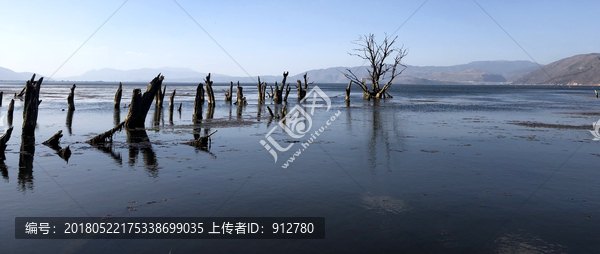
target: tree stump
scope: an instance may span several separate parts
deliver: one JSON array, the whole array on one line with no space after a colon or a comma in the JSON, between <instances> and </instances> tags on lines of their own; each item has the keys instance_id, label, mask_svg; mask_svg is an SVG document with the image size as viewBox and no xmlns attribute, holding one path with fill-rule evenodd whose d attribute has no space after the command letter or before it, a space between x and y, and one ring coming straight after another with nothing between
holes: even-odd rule
<instances>
[{"instance_id":1,"label":"tree stump","mask_svg":"<svg viewBox=\"0 0 600 254\"><path fill-rule=\"evenodd\" d=\"M7 114L7 122L10 127L12 127L13 121L14 103L14 99L11 99L11 103L10 101Z\"/></svg>"},{"instance_id":2,"label":"tree stump","mask_svg":"<svg viewBox=\"0 0 600 254\"><path fill-rule=\"evenodd\" d=\"M113 115L113 122L114 126L116 126L121 123L120 114L120 108L114 108Z\"/></svg>"},{"instance_id":3,"label":"tree stump","mask_svg":"<svg viewBox=\"0 0 600 254\"><path fill-rule=\"evenodd\" d=\"M63 136L62 131L63 130L60 130L50 138L42 143L42 144L46 145L50 147L60 147L60 138Z\"/></svg>"},{"instance_id":4,"label":"tree stump","mask_svg":"<svg viewBox=\"0 0 600 254\"><path fill-rule=\"evenodd\" d=\"M209 142L212 140L209 138L219 130L216 130L211 133L207 135L198 138L198 139L185 143L185 144L199 148L210 148L210 146Z\"/></svg>"},{"instance_id":5,"label":"tree stump","mask_svg":"<svg viewBox=\"0 0 600 254\"><path fill-rule=\"evenodd\" d=\"M169 120L171 124L173 124L173 120L174 102L174 98L176 94L176 89L174 89L170 97L169 108Z\"/></svg>"},{"instance_id":6,"label":"tree stump","mask_svg":"<svg viewBox=\"0 0 600 254\"><path fill-rule=\"evenodd\" d=\"M76 86L74 83L73 85L70 89L71 91L68 96L67 101L68 99L68 109L69 111L73 111L75 110L74 101L74 91L76 87Z\"/></svg>"},{"instance_id":7,"label":"tree stump","mask_svg":"<svg viewBox=\"0 0 600 254\"><path fill-rule=\"evenodd\" d=\"M346 101L348 101L349 103L350 99L350 95L351 87L352 82L349 82L348 86L347 84L346 93Z\"/></svg>"},{"instance_id":8,"label":"tree stump","mask_svg":"<svg viewBox=\"0 0 600 254\"><path fill-rule=\"evenodd\" d=\"M214 92L212 88L213 81L210 80L210 78L211 74L209 73L206 77L206 79L204 80L206 87L207 98L208 104L210 104L214 105L215 103L214 96Z\"/></svg>"},{"instance_id":9,"label":"tree stump","mask_svg":"<svg viewBox=\"0 0 600 254\"><path fill-rule=\"evenodd\" d=\"M197 121L202 119L202 108L204 101L204 92L203 85L204 84L200 83L197 87L196 94L194 102L193 119L192 119L194 123Z\"/></svg>"},{"instance_id":10,"label":"tree stump","mask_svg":"<svg viewBox=\"0 0 600 254\"><path fill-rule=\"evenodd\" d=\"M5 134L0 137L0 160L3 161L6 159L5 154L5 150L7 146L7 143L10 139L13 129L13 127L10 127L6 132Z\"/></svg>"},{"instance_id":11,"label":"tree stump","mask_svg":"<svg viewBox=\"0 0 600 254\"><path fill-rule=\"evenodd\" d=\"M266 89L267 86L266 83L260 81L260 77L258 75L258 82L257 89L259 94L258 95L258 104L260 105L265 103L265 99Z\"/></svg>"},{"instance_id":12,"label":"tree stump","mask_svg":"<svg viewBox=\"0 0 600 254\"><path fill-rule=\"evenodd\" d=\"M227 92L225 92L225 101L230 103L231 105L232 99L232 95L233 81L231 81L230 84L229 91Z\"/></svg>"},{"instance_id":13,"label":"tree stump","mask_svg":"<svg viewBox=\"0 0 600 254\"><path fill-rule=\"evenodd\" d=\"M240 86L238 81L237 88L237 92L236 96L237 102L236 100L236 105L240 106L244 106L247 105L247 102L244 96L243 95L243 87Z\"/></svg>"},{"instance_id":14,"label":"tree stump","mask_svg":"<svg viewBox=\"0 0 600 254\"><path fill-rule=\"evenodd\" d=\"M119 86L114 98L114 108L116 109L120 108L120 104L122 96L122 84L120 81Z\"/></svg>"},{"instance_id":15,"label":"tree stump","mask_svg":"<svg viewBox=\"0 0 600 254\"><path fill-rule=\"evenodd\" d=\"M166 90L166 84L161 92L160 87L159 88L155 96L155 107L160 108L164 107L163 106L164 94L165 96Z\"/></svg>"},{"instance_id":16,"label":"tree stump","mask_svg":"<svg viewBox=\"0 0 600 254\"><path fill-rule=\"evenodd\" d=\"M284 101L287 102L287 99L289 94L291 90L290 85L289 87L289 82L286 86L285 92Z\"/></svg>"},{"instance_id":17,"label":"tree stump","mask_svg":"<svg viewBox=\"0 0 600 254\"><path fill-rule=\"evenodd\" d=\"M165 76L159 75L152 80L149 84L146 90L142 96L140 89L133 89L132 99L130 104L128 113L125 119L125 128L145 128L145 121L146 117L154 98L161 87Z\"/></svg>"},{"instance_id":18,"label":"tree stump","mask_svg":"<svg viewBox=\"0 0 600 254\"><path fill-rule=\"evenodd\" d=\"M37 122L38 112L38 107L41 102L39 99L40 88L43 80L42 76L38 81L34 81L35 73L32 77L32 79L26 82L24 103L22 131L23 135L33 136Z\"/></svg>"}]
</instances>

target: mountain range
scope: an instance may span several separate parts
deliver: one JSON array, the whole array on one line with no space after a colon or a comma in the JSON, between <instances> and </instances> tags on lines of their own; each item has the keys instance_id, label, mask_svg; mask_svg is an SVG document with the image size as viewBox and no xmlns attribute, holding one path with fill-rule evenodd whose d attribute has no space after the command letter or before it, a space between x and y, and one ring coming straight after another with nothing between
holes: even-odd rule
<instances>
[{"instance_id":1,"label":"mountain range","mask_svg":"<svg viewBox=\"0 0 600 254\"><path fill-rule=\"evenodd\" d=\"M559 84L582 85L600 85L600 53L593 53L568 57L541 67L532 61L478 61L464 64L449 66L408 66L401 75L397 77L394 83L405 84L500 84L504 83L523 84ZM165 68L148 68L128 70L120 70L108 68L88 71L78 76L59 78L60 80L79 81L147 81L158 73L162 73L170 82L202 82L207 74L186 68L163 67ZM295 80L302 80L304 73L308 73L309 81L320 83L347 83L348 79L343 74L348 68L359 77L368 77L367 66L355 67L335 67L311 70L288 77L288 81L293 84ZM240 76L231 76L212 73L211 77L214 82L233 82L252 83L256 82L256 77ZM33 73L25 72L17 72L0 67L0 80L28 80ZM270 82L281 81L282 75L260 75L261 81Z\"/></svg>"}]
</instances>

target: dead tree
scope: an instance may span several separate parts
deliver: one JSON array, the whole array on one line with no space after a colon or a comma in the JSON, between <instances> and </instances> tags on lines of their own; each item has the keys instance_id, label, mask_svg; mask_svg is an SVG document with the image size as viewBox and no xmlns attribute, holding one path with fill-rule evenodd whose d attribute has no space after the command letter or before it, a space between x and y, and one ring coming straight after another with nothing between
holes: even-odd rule
<instances>
[{"instance_id":1,"label":"dead tree","mask_svg":"<svg viewBox=\"0 0 600 254\"><path fill-rule=\"evenodd\" d=\"M298 100L300 100L304 99L309 88L309 84L312 84L313 82L308 83L308 77L306 72L303 76L304 83L304 87L302 86L302 82L301 80L297 80L297 90Z\"/></svg>"},{"instance_id":2,"label":"dead tree","mask_svg":"<svg viewBox=\"0 0 600 254\"><path fill-rule=\"evenodd\" d=\"M372 84L372 88L370 88L348 68L344 74L351 82L356 84L361 87L365 99L377 98L386 98L388 88L392 85L393 80L403 72L408 67L400 62L407 54L407 50L402 47L398 48L394 46L397 36L391 40L386 37L381 44L376 42L374 34L370 34L361 37L353 43L359 46L355 51L360 52L355 54L349 53L369 62L370 66L367 70L369 75L368 79ZM394 57L390 64L385 62L389 57ZM385 85L381 88L379 82L386 81Z\"/></svg>"},{"instance_id":3,"label":"dead tree","mask_svg":"<svg viewBox=\"0 0 600 254\"><path fill-rule=\"evenodd\" d=\"M14 103L14 99L11 99L11 103L10 101L7 114L7 122L9 126L12 126L13 122Z\"/></svg>"},{"instance_id":4,"label":"dead tree","mask_svg":"<svg viewBox=\"0 0 600 254\"><path fill-rule=\"evenodd\" d=\"M208 104L214 105L215 102L214 97L214 92L212 88L212 86L213 82L210 80L210 76L211 74L209 73L204 81L206 85L206 89L207 97Z\"/></svg>"},{"instance_id":5,"label":"dead tree","mask_svg":"<svg viewBox=\"0 0 600 254\"><path fill-rule=\"evenodd\" d=\"M352 81L351 83L350 81L346 89L346 101L350 101L350 94Z\"/></svg>"},{"instance_id":6,"label":"dead tree","mask_svg":"<svg viewBox=\"0 0 600 254\"><path fill-rule=\"evenodd\" d=\"M13 127L10 127L6 132L5 134L0 137L0 160L3 161L6 159L5 154L5 150L7 146L7 142L8 142L11 136L13 129Z\"/></svg>"},{"instance_id":7,"label":"dead tree","mask_svg":"<svg viewBox=\"0 0 600 254\"><path fill-rule=\"evenodd\" d=\"M231 81L230 84L229 90L225 92L225 101L230 103L231 105L232 99L232 93L233 85L233 81Z\"/></svg>"},{"instance_id":8,"label":"dead tree","mask_svg":"<svg viewBox=\"0 0 600 254\"><path fill-rule=\"evenodd\" d=\"M159 88L155 96L155 107L159 108L163 108L163 106L164 96L166 92L166 88L167 86L165 85L163 90L161 91L159 86Z\"/></svg>"},{"instance_id":9,"label":"dead tree","mask_svg":"<svg viewBox=\"0 0 600 254\"><path fill-rule=\"evenodd\" d=\"M69 111L73 111L75 110L74 101L74 91L76 87L76 86L74 83L73 86L70 88L71 92L69 94L67 99L68 103L68 109Z\"/></svg>"},{"instance_id":10,"label":"dead tree","mask_svg":"<svg viewBox=\"0 0 600 254\"><path fill-rule=\"evenodd\" d=\"M152 80L147 87L147 89L142 96L140 89L133 89L132 99L130 104L128 113L125 119L125 128L144 128L146 116L155 97L158 91L161 87L165 76L159 75Z\"/></svg>"},{"instance_id":11,"label":"dead tree","mask_svg":"<svg viewBox=\"0 0 600 254\"><path fill-rule=\"evenodd\" d=\"M114 98L114 107L115 109L119 109L120 108L120 104L122 96L122 84L120 81L119 86Z\"/></svg>"},{"instance_id":12,"label":"dead tree","mask_svg":"<svg viewBox=\"0 0 600 254\"><path fill-rule=\"evenodd\" d=\"M194 102L193 119L194 124L197 121L202 119L202 108L204 101L204 90L203 85L204 84L200 83L197 87L196 94Z\"/></svg>"},{"instance_id":13,"label":"dead tree","mask_svg":"<svg viewBox=\"0 0 600 254\"><path fill-rule=\"evenodd\" d=\"M287 101L287 99L289 94L291 90L289 83L286 85L284 100L286 103Z\"/></svg>"},{"instance_id":14,"label":"dead tree","mask_svg":"<svg viewBox=\"0 0 600 254\"><path fill-rule=\"evenodd\" d=\"M39 105L41 102L39 99L40 88L43 80L42 76L38 81L34 81L35 77L35 73L30 80L26 82L24 104L22 133L23 135L32 136L35 130L36 124L37 124L38 110Z\"/></svg>"},{"instance_id":15,"label":"dead tree","mask_svg":"<svg viewBox=\"0 0 600 254\"><path fill-rule=\"evenodd\" d=\"M170 115L172 115L174 108L174 98L176 94L176 89L174 89L170 97L169 108Z\"/></svg>"},{"instance_id":16,"label":"dead tree","mask_svg":"<svg viewBox=\"0 0 600 254\"><path fill-rule=\"evenodd\" d=\"M265 103L266 85L267 87L266 83L260 81L260 77L258 77L258 82L257 86L258 92L258 105L263 104Z\"/></svg>"},{"instance_id":17,"label":"dead tree","mask_svg":"<svg viewBox=\"0 0 600 254\"><path fill-rule=\"evenodd\" d=\"M247 102L244 96L243 95L243 87L239 86L239 80L237 86L237 91L236 98L237 100L235 104L239 106L243 106L247 105Z\"/></svg>"}]
</instances>

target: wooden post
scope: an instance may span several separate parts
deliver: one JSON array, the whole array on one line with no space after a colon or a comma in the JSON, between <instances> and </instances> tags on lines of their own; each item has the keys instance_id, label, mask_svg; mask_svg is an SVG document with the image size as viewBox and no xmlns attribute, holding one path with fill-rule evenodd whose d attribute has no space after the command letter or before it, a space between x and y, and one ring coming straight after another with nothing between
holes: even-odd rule
<instances>
[{"instance_id":1,"label":"wooden post","mask_svg":"<svg viewBox=\"0 0 600 254\"><path fill-rule=\"evenodd\" d=\"M39 98L40 88L43 80L42 76L38 81L34 81L35 77L35 73L32 77L32 79L26 82L26 87L24 103L22 133L23 135L32 136L34 133L37 122L38 112L38 107L40 102Z\"/></svg>"},{"instance_id":2,"label":"wooden post","mask_svg":"<svg viewBox=\"0 0 600 254\"><path fill-rule=\"evenodd\" d=\"M6 132L6 133L1 136L0 139L0 160L3 161L6 159L5 154L5 150L7 146L7 142L8 142L11 136L13 129L13 127L10 127Z\"/></svg>"},{"instance_id":3,"label":"wooden post","mask_svg":"<svg viewBox=\"0 0 600 254\"><path fill-rule=\"evenodd\" d=\"M11 103L10 101L7 114L7 121L8 125L12 127L13 121L14 102L14 99L11 99Z\"/></svg>"},{"instance_id":4,"label":"wooden post","mask_svg":"<svg viewBox=\"0 0 600 254\"><path fill-rule=\"evenodd\" d=\"M72 87L71 86L71 91L67 98L68 102L68 109L69 111L73 111L75 110L74 101L74 91L76 87L76 86L74 83Z\"/></svg>"},{"instance_id":5,"label":"wooden post","mask_svg":"<svg viewBox=\"0 0 600 254\"><path fill-rule=\"evenodd\" d=\"M140 89L133 89L132 99L130 104L128 113L125 119L125 128L144 128L146 116L149 110L155 96L158 91L161 87L165 76L159 75L152 80L149 84L146 90L142 96Z\"/></svg>"},{"instance_id":6,"label":"wooden post","mask_svg":"<svg viewBox=\"0 0 600 254\"><path fill-rule=\"evenodd\" d=\"M120 104L122 96L122 84L120 81L119 86L114 98L114 108L116 109L120 108Z\"/></svg>"}]
</instances>

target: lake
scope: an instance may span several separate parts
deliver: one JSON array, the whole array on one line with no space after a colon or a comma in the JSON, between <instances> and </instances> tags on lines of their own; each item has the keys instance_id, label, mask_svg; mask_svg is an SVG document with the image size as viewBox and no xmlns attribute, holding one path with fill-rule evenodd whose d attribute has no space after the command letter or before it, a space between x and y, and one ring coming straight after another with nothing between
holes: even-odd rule
<instances>
[{"instance_id":1,"label":"lake","mask_svg":"<svg viewBox=\"0 0 600 254\"><path fill-rule=\"evenodd\" d=\"M46 82L42 84L33 163L19 167L23 102L15 99L14 129L6 151L6 159L0 182L0 252L9 253L298 253L598 253L600 246L600 144L589 131L600 118L600 100L596 98L593 87L525 86L393 85L389 92L394 99L363 101L361 91L355 86L349 106L344 100L345 84L316 84L330 99L331 107L305 108L311 115L311 132L299 138L291 136L269 116L267 106L279 113L281 105L257 105L257 85L242 84L249 104L242 107L225 103L223 92L229 84L214 84L216 105L212 111L205 103L202 123L191 122L196 83L169 83L167 76L162 85L167 85L164 108L156 111L153 105L145 121L149 142L129 143L126 131L115 134L112 145L98 148L84 142L90 138L112 128L125 119L133 88L145 89L147 83L124 83L120 110L114 110L113 101L118 82L79 82L75 91L75 112L68 114L66 100L72 82ZM159 239L51 239L37 240L15 239L15 217L325 217L325 239ZM59 131L63 131L61 147L71 146L72 154L67 163L50 147L40 144ZM0 82L4 96L0 113L4 116L11 98L22 89L24 82ZM199 149L183 144L215 130L210 149ZM261 142L268 135L282 147L292 146L287 152L277 151L277 162ZM326 127L286 168L283 164L321 127ZM177 89L173 116L169 114L168 99L173 89ZM288 112L292 112L297 100L295 87L290 94ZM3 117L4 131L9 127Z\"/></svg>"}]
</instances>

